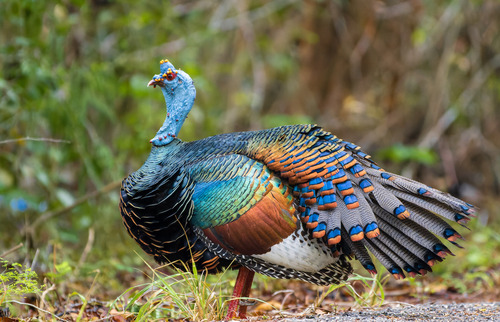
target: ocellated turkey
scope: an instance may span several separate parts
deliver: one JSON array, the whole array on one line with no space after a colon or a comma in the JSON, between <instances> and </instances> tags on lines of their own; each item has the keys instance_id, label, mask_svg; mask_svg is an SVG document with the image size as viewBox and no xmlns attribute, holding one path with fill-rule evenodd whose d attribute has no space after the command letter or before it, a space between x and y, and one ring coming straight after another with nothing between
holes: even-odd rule
<instances>
[{"instance_id":1,"label":"ocellated turkey","mask_svg":"<svg viewBox=\"0 0 500 322\"><path fill-rule=\"evenodd\" d=\"M453 244L460 235L448 222L466 225L475 210L473 206L447 194L410 179L383 170L355 144L344 141L315 125L293 125L258 131L223 134L192 142L182 142L177 136L195 100L196 91L189 74L177 69L167 59L160 62L160 74L154 76L148 85L160 86L166 102L167 114L163 125L152 140L151 153L142 167L122 181L120 209L125 227L136 242L159 263L171 263L183 269L192 265L209 273L216 273L227 267L240 269L233 297L249 296L254 272L278 278L301 280L319 285L337 284L347 279L352 270L348 258L355 258L371 273L375 273L374 256L396 278L424 274L451 252L442 241L447 240ZM230 302L227 318L236 316L238 300ZM239 317L245 317L246 306L239 309Z\"/></svg>"}]
</instances>

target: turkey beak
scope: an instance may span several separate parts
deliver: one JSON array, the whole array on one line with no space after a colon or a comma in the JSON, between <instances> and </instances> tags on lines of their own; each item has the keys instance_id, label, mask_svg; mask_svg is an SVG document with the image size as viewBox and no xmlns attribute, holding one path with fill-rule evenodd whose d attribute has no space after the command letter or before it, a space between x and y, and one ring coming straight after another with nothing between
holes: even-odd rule
<instances>
[{"instance_id":1,"label":"turkey beak","mask_svg":"<svg viewBox=\"0 0 500 322\"><path fill-rule=\"evenodd\" d=\"M155 89L157 85L160 86L162 85L158 84L161 82L158 80L153 79L147 84L148 88L150 86L154 86Z\"/></svg>"},{"instance_id":2,"label":"turkey beak","mask_svg":"<svg viewBox=\"0 0 500 322\"><path fill-rule=\"evenodd\" d=\"M147 84L148 87L152 85L155 89L156 87L157 86L163 87L165 86L164 81L165 78L160 75L154 75L154 76L151 81Z\"/></svg>"}]
</instances>

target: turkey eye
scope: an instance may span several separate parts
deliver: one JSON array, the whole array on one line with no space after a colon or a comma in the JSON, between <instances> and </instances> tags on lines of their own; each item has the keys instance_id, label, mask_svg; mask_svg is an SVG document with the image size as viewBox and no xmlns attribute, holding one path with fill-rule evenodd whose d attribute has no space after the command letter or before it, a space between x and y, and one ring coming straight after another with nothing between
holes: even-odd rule
<instances>
[{"instance_id":1,"label":"turkey eye","mask_svg":"<svg viewBox=\"0 0 500 322\"><path fill-rule=\"evenodd\" d=\"M174 74L171 69L172 68L169 68L166 73L163 74L163 76L167 78L167 80L171 81L172 80L176 78L178 72L176 70Z\"/></svg>"}]
</instances>

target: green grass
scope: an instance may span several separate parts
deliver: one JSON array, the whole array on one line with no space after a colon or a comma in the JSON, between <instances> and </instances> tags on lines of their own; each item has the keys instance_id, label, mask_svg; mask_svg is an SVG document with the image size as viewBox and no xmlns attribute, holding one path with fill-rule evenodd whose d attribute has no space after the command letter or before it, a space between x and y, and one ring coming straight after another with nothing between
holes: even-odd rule
<instances>
[{"instance_id":1,"label":"green grass","mask_svg":"<svg viewBox=\"0 0 500 322\"><path fill-rule=\"evenodd\" d=\"M384 304L385 297L384 284L390 276L386 274L383 278L381 274L379 274L370 277L354 274L353 276L349 277L347 281L337 285L332 285L325 291L321 295L317 297L314 303L314 307L320 307L327 296L335 291L340 291L343 289L354 299L354 306L361 307L369 307L380 306ZM357 284L361 287L361 291L357 291L353 284Z\"/></svg>"},{"instance_id":2,"label":"green grass","mask_svg":"<svg viewBox=\"0 0 500 322\"><path fill-rule=\"evenodd\" d=\"M191 272L177 268L171 265L167 265L156 269L149 266L150 272L150 282L142 284L129 288L112 303L111 307L124 316L134 317L135 321L148 321L167 318L172 319L186 319L194 321L211 320L223 320L227 304L230 299L232 286L229 282L234 280L234 276L225 271L215 276L208 276L200 272L193 266ZM340 291L344 289L347 294L353 298L353 305L357 307L371 307L383 305L385 299L384 284L389 275L378 275L367 277L356 274L341 284L331 286L319 295L311 306L305 311L300 313L302 315L321 307L325 298L335 291ZM284 308L280 309L274 308L274 313L280 315ZM166 267L173 273L167 274L162 272ZM260 299L250 298L251 301L264 302ZM272 278L271 283L278 280Z\"/></svg>"},{"instance_id":3,"label":"green grass","mask_svg":"<svg viewBox=\"0 0 500 322\"><path fill-rule=\"evenodd\" d=\"M221 320L224 316L227 301L231 298L228 289L232 288L223 279L226 275L224 271L216 276L209 276L198 271L194 264L191 268L192 272L189 272L188 267L182 270L172 265L167 265L154 269L148 265L150 272L150 282L129 288L111 304L117 311L127 312L134 317L136 321L149 321L162 318L186 319L195 321L208 320ZM164 273L165 268L169 270L171 274Z\"/></svg>"}]
</instances>

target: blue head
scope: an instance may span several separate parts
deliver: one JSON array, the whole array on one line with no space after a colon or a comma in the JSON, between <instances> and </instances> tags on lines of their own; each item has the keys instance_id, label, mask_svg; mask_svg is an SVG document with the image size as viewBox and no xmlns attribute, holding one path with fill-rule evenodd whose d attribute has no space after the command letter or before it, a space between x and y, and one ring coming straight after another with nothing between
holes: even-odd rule
<instances>
[{"instance_id":1,"label":"blue head","mask_svg":"<svg viewBox=\"0 0 500 322\"><path fill-rule=\"evenodd\" d=\"M150 141L153 145L158 146L166 145L172 141L178 134L187 116L193 105L196 95L196 91L192 80L188 74L175 68L167 59L160 61L160 74L155 75L152 80L148 83L148 86L160 87L165 98L167 110L167 115L163 125L157 133L155 137Z\"/></svg>"}]
</instances>

